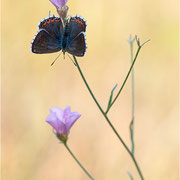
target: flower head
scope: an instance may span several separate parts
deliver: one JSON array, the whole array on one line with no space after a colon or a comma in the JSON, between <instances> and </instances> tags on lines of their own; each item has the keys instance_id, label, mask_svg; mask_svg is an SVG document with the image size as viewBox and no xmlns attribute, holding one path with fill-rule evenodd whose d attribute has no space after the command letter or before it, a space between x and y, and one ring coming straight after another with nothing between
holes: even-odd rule
<instances>
[{"instance_id":1,"label":"flower head","mask_svg":"<svg viewBox=\"0 0 180 180\"><path fill-rule=\"evenodd\" d=\"M62 18L65 23L66 19L69 7L67 6L66 5L66 4L68 0L50 0L51 3L56 7L57 11L57 12L61 18Z\"/></svg>"},{"instance_id":2,"label":"flower head","mask_svg":"<svg viewBox=\"0 0 180 180\"><path fill-rule=\"evenodd\" d=\"M65 143L67 139L68 134L72 126L81 115L77 112L71 112L71 110L70 106L67 106L64 110L58 107L52 107L50 110L50 114L47 116L46 121L48 123L55 129L57 137L62 141Z\"/></svg>"}]
</instances>

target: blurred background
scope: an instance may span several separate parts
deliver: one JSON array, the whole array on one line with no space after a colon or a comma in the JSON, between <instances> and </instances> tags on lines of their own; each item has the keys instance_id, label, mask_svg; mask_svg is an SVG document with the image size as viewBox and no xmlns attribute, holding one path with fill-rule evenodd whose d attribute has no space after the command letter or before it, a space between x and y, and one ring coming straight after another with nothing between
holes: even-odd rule
<instances>
[{"instance_id":1,"label":"blurred background","mask_svg":"<svg viewBox=\"0 0 180 180\"><path fill-rule=\"evenodd\" d=\"M97 108L83 82L76 68L66 54L65 61L62 56L51 68L52 61L57 57L58 53L42 55L33 54L30 50L32 40L37 31L37 25L41 19L48 17L49 13L57 15L55 7L47 0L38 0L24 1L20 0L10 1L2 0L2 129L2 180L83 180L88 178L75 162L62 144L60 144L52 132L52 128L45 122L50 107L57 106L63 108L70 104L72 111L77 111L83 115L74 125L69 136L68 144L73 152L96 180L128 180L128 170L133 175L135 180L140 178L130 157ZM130 34L139 36L141 41L152 40L142 48L135 66L135 155L146 180L178 180L178 174L178 1L172 2L159 0L153 1L140 0L136 1L129 0L125 1L113 0L101 0L97 1L69 0L67 4L69 8L69 15L79 14L87 20L88 26L86 35L88 48L85 57L77 59L89 84L102 107L106 109L111 90L117 82L119 89L130 67L130 51L128 40ZM131 79L129 79L120 96L108 114L114 126L130 148L129 124L131 120Z\"/></svg>"}]
</instances>

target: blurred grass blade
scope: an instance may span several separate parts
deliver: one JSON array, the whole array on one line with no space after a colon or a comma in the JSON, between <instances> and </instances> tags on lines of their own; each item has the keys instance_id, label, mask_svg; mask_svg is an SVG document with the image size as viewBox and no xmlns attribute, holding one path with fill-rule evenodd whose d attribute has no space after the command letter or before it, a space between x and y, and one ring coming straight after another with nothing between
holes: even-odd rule
<instances>
[{"instance_id":1,"label":"blurred grass blade","mask_svg":"<svg viewBox=\"0 0 180 180\"><path fill-rule=\"evenodd\" d=\"M131 151L134 156L134 146L135 148L134 139L134 118L135 102L135 97L134 82L134 66L132 69L131 76L131 80L132 84L131 82L132 96L132 119L129 127L130 129L131 145ZM133 43L135 38L132 39L130 35L129 39L130 49L130 53L131 65L133 62ZM137 35L136 37L136 42L137 40Z\"/></svg>"},{"instance_id":2,"label":"blurred grass blade","mask_svg":"<svg viewBox=\"0 0 180 180\"><path fill-rule=\"evenodd\" d=\"M131 144L132 148L131 151L134 156L134 120L133 118L130 124L130 130Z\"/></svg>"},{"instance_id":3,"label":"blurred grass blade","mask_svg":"<svg viewBox=\"0 0 180 180\"><path fill-rule=\"evenodd\" d=\"M105 113L106 115L109 110L111 106L113 94L115 89L116 89L117 85L117 83L111 91L111 94L110 95L108 104L107 109Z\"/></svg>"},{"instance_id":4,"label":"blurred grass blade","mask_svg":"<svg viewBox=\"0 0 180 180\"><path fill-rule=\"evenodd\" d=\"M134 179L131 173L129 171L128 174L131 180L135 180Z\"/></svg>"}]
</instances>

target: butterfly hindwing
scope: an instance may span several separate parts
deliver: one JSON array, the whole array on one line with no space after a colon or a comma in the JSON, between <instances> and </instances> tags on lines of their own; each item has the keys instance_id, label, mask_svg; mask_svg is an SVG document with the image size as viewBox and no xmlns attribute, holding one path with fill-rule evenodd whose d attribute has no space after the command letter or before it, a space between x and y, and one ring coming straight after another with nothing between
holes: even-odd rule
<instances>
[{"instance_id":1,"label":"butterfly hindwing","mask_svg":"<svg viewBox=\"0 0 180 180\"><path fill-rule=\"evenodd\" d=\"M86 41L85 32L81 32L72 40L67 48L67 52L75 56L81 57L84 56L84 55L86 51L86 47L87 49L86 45Z\"/></svg>"},{"instance_id":2,"label":"butterfly hindwing","mask_svg":"<svg viewBox=\"0 0 180 180\"><path fill-rule=\"evenodd\" d=\"M39 30L32 43L31 49L33 53L39 54L52 53L57 52L61 50L61 46L60 48L58 39L53 38L48 32L42 29L43 30Z\"/></svg>"}]
</instances>

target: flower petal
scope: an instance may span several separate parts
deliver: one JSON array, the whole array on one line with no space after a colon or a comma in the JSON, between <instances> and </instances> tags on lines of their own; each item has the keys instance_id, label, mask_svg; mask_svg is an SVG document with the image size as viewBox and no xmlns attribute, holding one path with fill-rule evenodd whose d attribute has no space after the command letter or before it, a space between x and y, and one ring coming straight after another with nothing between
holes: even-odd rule
<instances>
[{"instance_id":1,"label":"flower petal","mask_svg":"<svg viewBox=\"0 0 180 180\"><path fill-rule=\"evenodd\" d=\"M67 2L67 0L50 0L51 3L57 8L59 8L65 6L65 5Z\"/></svg>"},{"instance_id":2,"label":"flower petal","mask_svg":"<svg viewBox=\"0 0 180 180\"><path fill-rule=\"evenodd\" d=\"M70 106L66 106L65 110L64 108L64 113L71 113L71 107Z\"/></svg>"},{"instance_id":3,"label":"flower petal","mask_svg":"<svg viewBox=\"0 0 180 180\"><path fill-rule=\"evenodd\" d=\"M72 126L81 115L82 114L80 114L77 112L72 112L69 116L69 120L65 123L67 130L68 132Z\"/></svg>"},{"instance_id":4,"label":"flower petal","mask_svg":"<svg viewBox=\"0 0 180 180\"><path fill-rule=\"evenodd\" d=\"M67 134L68 133L67 129L65 125L62 121L58 119L55 112L53 112L47 116L46 121L48 123L55 129L57 133L62 134Z\"/></svg>"},{"instance_id":5,"label":"flower petal","mask_svg":"<svg viewBox=\"0 0 180 180\"><path fill-rule=\"evenodd\" d=\"M57 132L58 133L62 135L67 135L68 133L68 131L65 124L63 122L59 121L58 122L59 124Z\"/></svg>"},{"instance_id":6,"label":"flower petal","mask_svg":"<svg viewBox=\"0 0 180 180\"><path fill-rule=\"evenodd\" d=\"M57 118L55 113L51 113L47 116L46 121L46 122L50 124L57 132L58 130L58 126L59 126Z\"/></svg>"},{"instance_id":7,"label":"flower petal","mask_svg":"<svg viewBox=\"0 0 180 180\"><path fill-rule=\"evenodd\" d=\"M68 106L64 109L62 117L64 123L68 122L69 121L69 117L71 113L71 108L72 107Z\"/></svg>"},{"instance_id":8,"label":"flower petal","mask_svg":"<svg viewBox=\"0 0 180 180\"><path fill-rule=\"evenodd\" d=\"M61 120L62 120L63 113L63 109L62 109L58 107L54 107L50 108L50 110L51 113L56 113L57 118Z\"/></svg>"}]
</instances>

